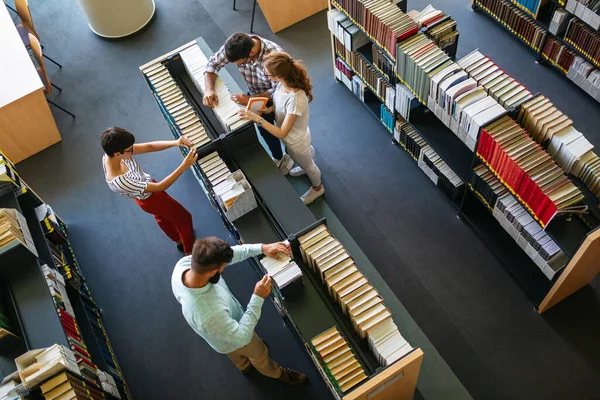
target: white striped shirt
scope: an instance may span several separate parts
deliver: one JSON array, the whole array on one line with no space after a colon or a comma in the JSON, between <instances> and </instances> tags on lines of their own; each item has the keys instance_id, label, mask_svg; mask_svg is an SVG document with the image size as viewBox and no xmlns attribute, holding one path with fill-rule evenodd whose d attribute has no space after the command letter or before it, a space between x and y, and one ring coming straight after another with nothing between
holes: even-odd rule
<instances>
[{"instance_id":1,"label":"white striped shirt","mask_svg":"<svg viewBox=\"0 0 600 400\"><path fill-rule=\"evenodd\" d=\"M150 197L153 194L144 192L148 184L152 179L150 175L144 173L140 165L132 158L122 160L129 170L125 173L116 177L111 180L106 180L109 187L113 192L120 194L128 198L133 199L144 200ZM104 160L106 155L103 158L103 168L104 166Z\"/></svg>"}]
</instances>

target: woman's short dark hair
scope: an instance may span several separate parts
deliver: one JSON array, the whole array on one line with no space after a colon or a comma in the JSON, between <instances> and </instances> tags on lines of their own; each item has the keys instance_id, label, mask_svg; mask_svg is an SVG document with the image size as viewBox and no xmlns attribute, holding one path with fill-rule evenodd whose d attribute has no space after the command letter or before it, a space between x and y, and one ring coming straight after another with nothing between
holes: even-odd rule
<instances>
[{"instance_id":1,"label":"woman's short dark hair","mask_svg":"<svg viewBox=\"0 0 600 400\"><path fill-rule=\"evenodd\" d=\"M101 145L104 151L109 157L113 157L115 153L124 153L125 150L133 145L135 141L134 135L128 131L122 128L118 127L111 127L104 130L101 134Z\"/></svg>"},{"instance_id":2,"label":"woman's short dark hair","mask_svg":"<svg viewBox=\"0 0 600 400\"><path fill-rule=\"evenodd\" d=\"M254 45L252 37L245 33L237 32L230 36L226 41L224 45L225 51L226 56L229 62L234 62L243 59L247 59Z\"/></svg>"},{"instance_id":3,"label":"woman's short dark hair","mask_svg":"<svg viewBox=\"0 0 600 400\"><path fill-rule=\"evenodd\" d=\"M205 237L195 241L192 252L192 260L191 267L194 272L202 274L220 268L223 264L231 262L233 255L233 251L231 247L227 242L215 237Z\"/></svg>"}]
</instances>

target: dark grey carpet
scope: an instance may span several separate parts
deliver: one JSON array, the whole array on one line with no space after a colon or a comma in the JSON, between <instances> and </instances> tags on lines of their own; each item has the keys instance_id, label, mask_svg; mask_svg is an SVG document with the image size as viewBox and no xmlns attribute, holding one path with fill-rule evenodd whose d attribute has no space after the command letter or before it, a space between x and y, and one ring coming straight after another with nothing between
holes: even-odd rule
<instances>
[{"instance_id":1,"label":"dark grey carpet","mask_svg":"<svg viewBox=\"0 0 600 400\"><path fill-rule=\"evenodd\" d=\"M156 1L160 11L152 25L137 37L121 42L100 41L88 29L75 3L30 1L37 30L44 39L47 52L65 65L61 72L49 65L50 77L65 90L55 100L78 115L77 121L53 109L64 141L17 166L26 181L69 223L76 251L97 302L103 307L107 327L135 399L210 398L324 398L326 392L298 345L272 307L266 305L258 332L268 340L275 358L285 364L312 372L311 386L292 390L255 375L247 382L225 358L214 353L186 325L171 294L168 279L178 254L149 216L109 191L102 178L98 134L106 125L120 125L134 131L140 140L169 139L168 130L136 67L201 35L215 49L230 32L249 29L251 0L238 1L240 12L230 12L231 1L207 0ZM331 51L323 13L276 35L271 34L258 11L255 31L276 40L297 58L305 60L315 86L311 126L326 189L328 203L475 399L600 399L598 380L600 369L600 287L598 280L543 316L538 316L524 291L471 230L459 220L443 194L433 186L351 93L333 81ZM541 91L569 115L595 145L600 137L594 129L600 120L599 105L560 75L546 67L534 65L533 53L489 18L469 11L467 2L440 0L433 3L454 16L461 32L459 57L478 47L534 92ZM186 173L169 192L193 212L197 234L225 236L225 231L190 173ZM155 177L165 176L182 160L175 149L139 158ZM246 266L237 266L226 272L227 281L243 302L249 297L255 278Z\"/></svg>"}]
</instances>

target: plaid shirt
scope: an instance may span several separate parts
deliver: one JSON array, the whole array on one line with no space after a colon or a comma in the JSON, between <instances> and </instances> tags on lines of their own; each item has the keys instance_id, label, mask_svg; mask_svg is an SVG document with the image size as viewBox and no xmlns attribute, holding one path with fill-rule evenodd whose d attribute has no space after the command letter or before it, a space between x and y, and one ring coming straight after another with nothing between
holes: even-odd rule
<instances>
[{"instance_id":1,"label":"plaid shirt","mask_svg":"<svg viewBox=\"0 0 600 400\"><path fill-rule=\"evenodd\" d=\"M283 48L271 41L265 39L258 36L252 35L251 37L261 40L261 50L258 58L254 61L242 64L238 66L239 71L246 81L249 89L250 95L254 95L266 92L268 92L272 95L276 88L277 84L269 79L266 74L263 64L265 56L272 52L284 52ZM219 50L219 51L211 56L207 63L206 72L218 74L219 70L229 63L225 53L224 45Z\"/></svg>"}]
</instances>

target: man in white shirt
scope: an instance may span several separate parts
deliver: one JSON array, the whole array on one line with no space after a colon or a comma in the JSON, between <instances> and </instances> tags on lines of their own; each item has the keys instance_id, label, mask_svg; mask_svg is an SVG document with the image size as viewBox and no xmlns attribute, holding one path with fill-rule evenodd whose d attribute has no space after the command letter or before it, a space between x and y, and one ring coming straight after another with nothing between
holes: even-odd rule
<instances>
[{"instance_id":1,"label":"man in white shirt","mask_svg":"<svg viewBox=\"0 0 600 400\"><path fill-rule=\"evenodd\" d=\"M254 331L260 317L262 304L271 291L271 277L265 275L256 285L252 296L245 311L238 301L231 293L221 274L227 265L240 262L248 258L262 254L276 258L278 253L290 253L289 245L280 243L231 246L226 242L215 237L206 237L195 241L191 256L182 257L176 265L172 275L172 289L177 301L181 304L184 317L190 326L216 351L222 354L226 354L242 373L247 374L253 366L264 375L294 385L306 382L306 375L288 368L283 368L269 357L268 350L264 343Z\"/></svg>"}]
</instances>

